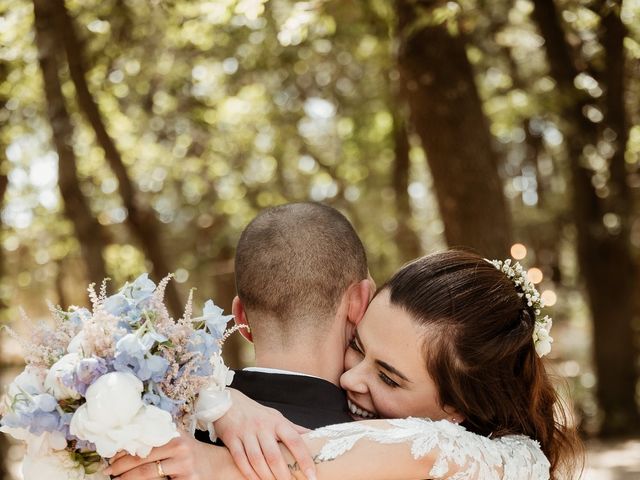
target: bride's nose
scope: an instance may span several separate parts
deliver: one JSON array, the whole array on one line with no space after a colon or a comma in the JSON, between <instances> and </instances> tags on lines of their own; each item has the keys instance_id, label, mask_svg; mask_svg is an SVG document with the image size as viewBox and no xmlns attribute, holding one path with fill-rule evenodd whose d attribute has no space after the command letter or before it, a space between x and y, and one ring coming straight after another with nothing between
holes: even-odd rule
<instances>
[{"instance_id":1,"label":"bride's nose","mask_svg":"<svg viewBox=\"0 0 640 480\"><path fill-rule=\"evenodd\" d=\"M368 393L368 388L365 379L364 370L362 367L363 362L362 362L343 373L340 379L340 384L343 389L347 391L352 391L358 393Z\"/></svg>"}]
</instances>

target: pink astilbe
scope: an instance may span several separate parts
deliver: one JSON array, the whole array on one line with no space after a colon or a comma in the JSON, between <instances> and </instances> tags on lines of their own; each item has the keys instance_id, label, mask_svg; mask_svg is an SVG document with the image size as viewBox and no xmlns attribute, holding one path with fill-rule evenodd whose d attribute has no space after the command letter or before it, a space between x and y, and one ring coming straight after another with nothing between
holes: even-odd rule
<instances>
[{"instance_id":1,"label":"pink astilbe","mask_svg":"<svg viewBox=\"0 0 640 480\"><path fill-rule=\"evenodd\" d=\"M193 296L195 289L196 288L189 289L189 293L187 302L185 306L185 310L183 316L181 320L185 322L191 323L191 320L193 312Z\"/></svg>"},{"instance_id":2,"label":"pink astilbe","mask_svg":"<svg viewBox=\"0 0 640 480\"><path fill-rule=\"evenodd\" d=\"M67 347L70 341L77 332L77 328L57 313L54 317L53 326L41 321L34 327L33 322L21 307L20 315L23 322L30 326L31 333L28 339L21 338L15 331L7 327L9 334L19 343L24 354L24 359L27 364L40 368L48 368L52 365L60 358L67 353Z\"/></svg>"},{"instance_id":3,"label":"pink astilbe","mask_svg":"<svg viewBox=\"0 0 640 480\"><path fill-rule=\"evenodd\" d=\"M160 383L160 387L166 396L176 401L181 402L180 412L175 416L179 418L192 413L193 405L190 400L194 398L203 387L208 384L209 378L193 374L198 366L198 362L201 358L201 354L196 352L188 352L184 354L182 359L178 360L175 357L174 352L169 351L165 358L170 361L170 367L164 381ZM182 373L178 379L178 371L182 366Z\"/></svg>"},{"instance_id":4,"label":"pink astilbe","mask_svg":"<svg viewBox=\"0 0 640 480\"><path fill-rule=\"evenodd\" d=\"M126 330L118 326L119 318L109 314L99 307L90 319L86 321L83 328L82 349L85 355L94 355L98 357L105 358L113 357L115 354L115 338L119 338L126 333Z\"/></svg>"},{"instance_id":5,"label":"pink astilbe","mask_svg":"<svg viewBox=\"0 0 640 480\"><path fill-rule=\"evenodd\" d=\"M227 329L224 334L220 341L220 345L221 349L222 347L225 342L232 334L241 329L245 328L249 331L249 326L245 324L236 324L232 327Z\"/></svg>"},{"instance_id":6,"label":"pink astilbe","mask_svg":"<svg viewBox=\"0 0 640 480\"><path fill-rule=\"evenodd\" d=\"M104 279L101 283L100 294L99 292L98 302L99 302L101 306L107 298L107 285L110 280L108 277Z\"/></svg>"},{"instance_id":7,"label":"pink astilbe","mask_svg":"<svg viewBox=\"0 0 640 480\"><path fill-rule=\"evenodd\" d=\"M156 313L154 324L157 331L165 336L169 337L172 328L175 323L168 310L163 302L166 288L169 282L174 276L173 274L169 274L163 278L157 286L154 292L150 302L151 307Z\"/></svg>"},{"instance_id":8,"label":"pink astilbe","mask_svg":"<svg viewBox=\"0 0 640 480\"><path fill-rule=\"evenodd\" d=\"M87 288L88 295L92 305L92 309L94 312L100 309L101 308L101 304L100 299L98 295L95 290L95 283L91 283Z\"/></svg>"}]
</instances>

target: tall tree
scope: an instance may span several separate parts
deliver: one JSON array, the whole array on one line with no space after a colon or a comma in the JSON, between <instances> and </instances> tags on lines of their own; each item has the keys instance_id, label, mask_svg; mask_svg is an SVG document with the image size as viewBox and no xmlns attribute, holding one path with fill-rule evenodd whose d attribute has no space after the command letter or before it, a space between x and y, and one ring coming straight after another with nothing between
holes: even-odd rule
<instances>
[{"instance_id":1,"label":"tall tree","mask_svg":"<svg viewBox=\"0 0 640 480\"><path fill-rule=\"evenodd\" d=\"M395 235L395 240L401 261L408 261L420 256L422 250L419 238L415 230L411 226L411 205L408 191L410 174L410 149L409 134L407 127L406 116L402 110L402 102L398 97L398 104L393 111L393 129L394 147L393 184L395 195L398 225Z\"/></svg>"},{"instance_id":2,"label":"tall tree","mask_svg":"<svg viewBox=\"0 0 640 480\"><path fill-rule=\"evenodd\" d=\"M441 2L398 0L396 4L397 22L397 34L399 39L398 62L403 92L411 113L411 126L419 135L428 160L445 229L445 236L449 246L470 246L487 256L499 258L505 257L511 245L511 221L499 173L499 160L493 146L491 136L474 79L472 67L467 57L465 41L461 33L451 34L446 23L435 21L429 9L436 8Z\"/></svg>"},{"instance_id":3,"label":"tall tree","mask_svg":"<svg viewBox=\"0 0 640 480\"><path fill-rule=\"evenodd\" d=\"M86 69L83 57L83 49L76 33L76 28L63 0L50 0L52 12L56 23L56 30L61 47L65 52L71 78L74 84L80 109L95 133L97 141L103 150L107 161L118 181L118 190L127 212L126 222L134 236L142 246L145 253L153 265L153 272L160 278L172 271L165 251L160 242L162 229L159 221L151 208L141 200L128 173L120 152L113 139L107 130L98 106L89 89L86 77ZM166 294L168 303L174 314L181 313L183 305L174 281L167 286Z\"/></svg>"},{"instance_id":4,"label":"tall tree","mask_svg":"<svg viewBox=\"0 0 640 480\"><path fill-rule=\"evenodd\" d=\"M584 112L594 100L575 86L574 80L580 72L574 59L553 0L534 0L533 17L544 39L552 77L556 81L559 97L568 159L572 176L572 202L577 235L577 250L580 267L585 283L594 326L594 358L598 378L597 394L603 417L602 436L621 435L640 432L640 417L635 400L637 381L636 361L637 355L632 324L638 274L630 243L630 197L624 158L628 135L628 128L624 103L624 66L625 60L623 42L626 30L620 19L621 1L599 3L601 18L601 40L604 51L604 66L601 79L605 92L601 107L604 112L602 132L607 132L614 153L609 160L610 175L607 195L602 198L596 194L592 180L594 173L584 157L584 150L597 139L600 132L595 124L585 117ZM614 228L605 224L607 217Z\"/></svg>"},{"instance_id":5,"label":"tall tree","mask_svg":"<svg viewBox=\"0 0 640 480\"><path fill-rule=\"evenodd\" d=\"M54 4L48 0L34 0L35 28L39 62L42 75L47 107L47 112L52 132L52 137L58 156L58 175L59 187L64 203L65 214L73 224L87 271L87 275L91 282L100 282L107 276L103 254L106 244L106 237L100 224L92 214L88 202L80 188L77 171L75 154L72 147L73 137L73 125L66 107L59 76L59 53L55 47L57 43L55 31L56 27Z\"/></svg>"}]
</instances>

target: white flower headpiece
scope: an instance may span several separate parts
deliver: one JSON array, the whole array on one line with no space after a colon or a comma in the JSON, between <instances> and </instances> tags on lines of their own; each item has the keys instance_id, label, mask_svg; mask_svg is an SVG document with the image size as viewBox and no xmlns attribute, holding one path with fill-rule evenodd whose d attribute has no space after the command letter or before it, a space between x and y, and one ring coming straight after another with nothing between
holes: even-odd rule
<instances>
[{"instance_id":1,"label":"white flower headpiece","mask_svg":"<svg viewBox=\"0 0 640 480\"><path fill-rule=\"evenodd\" d=\"M553 339L550 335L550 331L552 326L552 318L547 315L540 319L541 310L545 305L539 293L533 284L527 277L526 270L516 261L512 266L511 259L503 261L485 259L497 269L505 274L523 292L518 294L527 299L527 305L532 308L535 314L535 322L533 335L533 339L536 352L540 358L551 352L551 343L553 343Z\"/></svg>"}]
</instances>

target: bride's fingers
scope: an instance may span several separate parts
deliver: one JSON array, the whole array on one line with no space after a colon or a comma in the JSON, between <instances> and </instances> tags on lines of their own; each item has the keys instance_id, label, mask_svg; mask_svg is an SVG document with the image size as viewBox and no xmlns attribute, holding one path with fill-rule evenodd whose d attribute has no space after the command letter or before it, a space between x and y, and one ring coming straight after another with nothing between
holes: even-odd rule
<instances>
[{"instance_id":1,"label":"bride's fingers","mask_svg":"<svg viewBox=\"0 0 640 480\"><path fill-rule=\"evenodd\" d=\"M277 440L272 433L260 432L258 435L258 440L265 459L272 473L277 480L291 480L292 475L281 451L278 445Z\"/></svg>"},{"instance_id":2,"label":"bride's fingers","mask_svg":"<svg viewBox=\"0 0 640 480\"><path fill-rule=\"evenodd\" d=\"M109 459L109 463L111 464L120 458L126 455L128 455L128 452L121 450L122 451L118 451L114 456Z\"/></svg>"},{"instance_id":3,"label":"bride's fingers","mask_svg":"<svg viewBox=\"0 0 640 480\"><path fill-rule=\"evenodd\" d=\"M136 467L126 472L120 476L118 476L118 480L154 480L164 478L159 475L157 463L153 462L154 463L146 463ZM162 463L162 468L165 475L170 476L171 474L168 469L170 460L164 460Z\"/></svg>"},{"instance_id":4,"label":"bride's fingers","mask_svg":"<svg viewBox=\"0 0 640 480\"><path fill-rule=\"evenodd\" d=\"M287 426L280 426L276 432L279 439L287 448L295 459L300 471L302 471L309 480L312 480L316 478L316 470L312 455L298 432L293 427Z\"/></svg>"},{"instance_id":5,"label":"bride's fingers","mask_svg":"<svg viewBox=\"0 0 640 480\"><path fill-rule=\"evenodd\" d=\"M254 435L244 438L243 443L247 456L252 467L261 480L275 480L273 475L269 467L266 462L258 440Z\"/></svg>"},{"instance_id":6,"label":"bride's fingers","mask_svg":"<svg viewBox=\"0 0 640 480\"><path fill-rule=\"evenodd\" d=\"M235 438L225 445L228 449L236 465L244 477L249 480L260 480L250 464L243 445L241 441L237 438Z\"/></svg>"},{"instance_id":7,"label":"bride's fingers","mask_svg":"<svg viewBox=\"0 0 640 480\"><path fill-rule=\"evenodd\" d=\"M165 459L170 455L161 447L156 448L152 449L148 456L144 458L141 458L136 456L126 455L122 456L115 461L107 468L103 471L106 475L117 476L136 468L142 465Z\"/></svg>"},{"instance_id":8,"label":"bride's fingers","mask_svg":"<svg viewBox=\"0 0 640 480\"><path fill-rule=\"evenodd\" d=\"M292 427L297 433L302 434L308 433L312 431L312 430L302 426L300 426L296 424L292 424Z\"/></svg>"}]
</instances>

